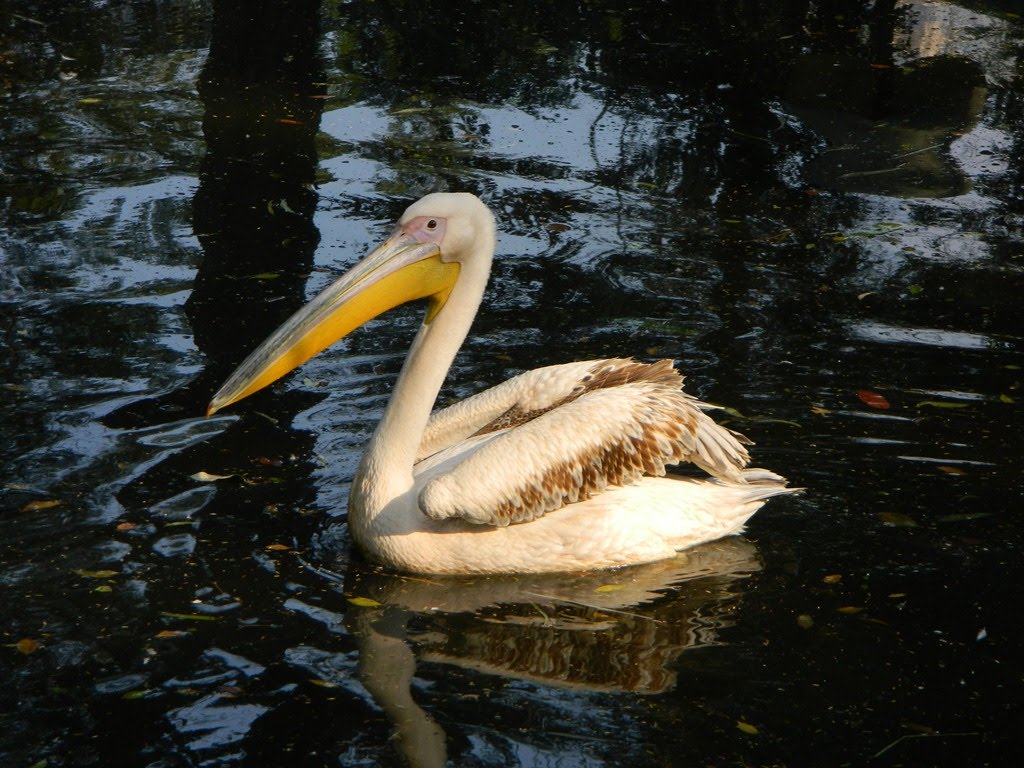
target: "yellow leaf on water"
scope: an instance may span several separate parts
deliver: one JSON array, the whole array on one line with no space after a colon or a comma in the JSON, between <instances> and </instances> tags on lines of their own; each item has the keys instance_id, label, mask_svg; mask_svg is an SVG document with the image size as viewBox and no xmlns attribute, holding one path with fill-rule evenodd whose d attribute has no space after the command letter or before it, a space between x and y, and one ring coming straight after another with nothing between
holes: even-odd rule
<instances>
[{"instance_id":1,"label":"yellow leaf on water","mask_svg":"<svg viewBox=\"0 0 1024 768\"><path fill-rule=\"evenodd\" d=\"M858 606L844 606L837 608L838 612L845 614L856 614L862 612L865 608Z\"/></svg>"},{"instance_id":2,"label":"yellow leaf on water","mask_svg":"<svg viewBox=\"0 0 1024 768\"><path fill-rule=\"evenodd\" d=\"M756 735L760 732L757 727L749 723L742 721L737 721L736 725L738 729L745 733L749 735Z\"/></svg>"},{"instance_id":3,"label":"yellow leaf on water","mask_svg":"<svg viewBox=\"0 0 1024 768\"><path fill-rule=\"evenodd\" d=\"M212 482L227 479L232 477L235 475L220 475L204 472L206 471L200 471L190 475L190 478L199 482Z\"/></svg>"},{"instance_id":4,"label":"yellow leaf on water","mask_svg":"<svg viewBox=\"0 0 1024 768\"><path fill-rule=\"evenodd\" d=\"M21 510L23 512L31 512L54 507L59 506L62 502L55 500L36 500L27 503Z\"/></svg>"},{"instance_id":5,"label":"yellow leaf on water","mask_svg":"<svg viewBox=\"0 0 1024 768\"><path fill-rule=\"evenodd\" d=\"M74 573L85 578L100 579L108 579L120 575L120 572L112 570L96 570L74 569Z\"/></svg>"},{"instance_id":6,"label":"yellow leaf on water","mask_svg":"<svg viewBox=\"0 0 1024 768\"><path fill-rule=\"evenodd\" d=\"M40 646L39 642L32 638L23 638L15 644L18 650L25 655L29 655L39 650Z\"/></svg>"},{"instance_id":7,"label":"yellow leaf on water","mask_svg":"<svg viewBox=\"0 0 1024 768\"><path fill-rule=\"evenodd\" d=\"M841 582L842 578L842 574L830 574L823 577L822 581L827 584L836 584Z\"/></svg>"},{"instance_id":8,"label":"yellow leaf on water","mask_svg":"<svg viewBox=\"0 0 1024 768\"><path fill-rule=\"evenodd\" d=\"M607 584L596 588L595 591L599 593L607 593L617 591L623 588L623 585L617 584Z\"/></svg>"},{"instance_id":9,"label":"yellow leaf on water","mask_svg":"<svg viewBox=\"0 0 1024 768\"><path fill-rule=\"evenodd\" d=\"M291 548L287 545L279 543L275 543L266 546L265 549L272 551L285 551Z\"/></svg>"},{"instance_id":10,"label":"yellow leaf on water","mask_svg":"<svg viewBox=\"0 0 1024 768\"><path fill-rule=\"evenodd\" d=\"M907 515L899 512L882 512L877 514L879 518L884 524L899 527L918 527L917 522Z\"/></svg>"},{"instance_id":11,"label":"yellow leaf on water","mask_svg":"<svg viewBox=\"0 0 1024 768\"><path fill-rule=\"evenodd\" d=\"M808 614L800 614L797 618L797 624L803 629L811 629L814 625L814 621L812 617Z\"/></svg>"},{"instance_id":12,"label":"yellow leaf on water","mask_svg":"<svg viewBox=\"0 0 1024 768\"><path fill-rule=\"evenodd\" d=\"M379 607L383 604L370 598L362 597L352 597L347 600L352 604L359 607Z\"/></svg>"}]
</instances>

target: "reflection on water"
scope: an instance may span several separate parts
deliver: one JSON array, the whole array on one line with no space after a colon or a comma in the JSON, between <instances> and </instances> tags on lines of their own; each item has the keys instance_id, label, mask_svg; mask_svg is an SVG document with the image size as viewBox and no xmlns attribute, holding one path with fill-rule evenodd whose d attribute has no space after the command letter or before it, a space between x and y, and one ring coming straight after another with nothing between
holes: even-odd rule
<instances>
[{"instance_id":1,"label":"reflection on water","mask_svg":"<svg viewBox=\"0 0 1024 768\"><path fill-rule=\"evenodd\" d=\"M1010 0L792 0L733 4L633 2L482 4L448 3L28 2L0 8L0 586L1 763L47 765L397 764L393 733L412 758L470 765L787 764L805 752L828 764L989 765L1018 722L1021 559L1019 455L1024 201L1020 9ZM363 253L413 197L442 188L475 191L498 213L502 236L486 303L441 395L447 403L531 366L604 356L676 357L698 396L729 405L728 423L756 439L763 462L814 490L756 515L743 539L687 557L733 552L719 570L679 582L684 572L631 571L552 582L413 582L365 570L352 560L344 518L348 483L419 319L415 311L381 320L226 417L201 418L212 389L271 327ZM339 586L300 566L299 557L347 574ZM857 397L863 389L884 396L885 409Z\"/></svg>"},{"instance_id":2,"label":"reflection on water","mask_svg":"<svg viewBox=\"0 0 1024 768\"><path fill-rule=\"evenodd\" d=\"M602 573L509 577L427 579L356 568L344 578L344 593L357 608L349 608L343 624L358 641L358 677L395 727L395 745L413 766L444 766L447 746L444 731L415 701L411 691L417 663L453 665L482 674L568 688L576 692L663 693L675 686L675 659L686 650L717 645L717 631L730 625L737 597L737 581L760 569L755 546L735 537L683 553L673 560ZM291 606L339 632L339 616L312 609L296 600ZM336 674L325 677L327 682L343 683Z\"/></svg>"}]
</instances>

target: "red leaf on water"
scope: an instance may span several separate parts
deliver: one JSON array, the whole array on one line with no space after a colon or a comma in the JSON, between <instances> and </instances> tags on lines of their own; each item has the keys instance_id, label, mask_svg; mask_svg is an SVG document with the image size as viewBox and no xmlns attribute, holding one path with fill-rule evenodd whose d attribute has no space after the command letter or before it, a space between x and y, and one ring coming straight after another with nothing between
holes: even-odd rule
<instances>
[{"instance_id":1,"label":"red leaf on water","mask_svg":"<svg viewBox=\"0 0 1024 768\"><path fill-rule=\"evenodd\" d=\"M857 393L858 398L869 406L873 408L885 410L891 408L890 404L884 396L873 391L861 389Z\"/></svg>"}]
</instances>

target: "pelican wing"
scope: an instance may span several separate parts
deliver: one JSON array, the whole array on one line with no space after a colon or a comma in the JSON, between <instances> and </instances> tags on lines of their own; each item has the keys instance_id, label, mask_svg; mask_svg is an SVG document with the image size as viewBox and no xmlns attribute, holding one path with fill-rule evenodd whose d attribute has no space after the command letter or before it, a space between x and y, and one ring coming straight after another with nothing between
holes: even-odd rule
<instances>
[{"instance_id":1,"label":"pelican wing","mask_svg":"<svg viewBox=\"0 0 1024 768\"><path fill-rule=\"evenodd\" d=\"M460 518L478 524L501 526L529 521L569 504L596 495L609 486L628 484L645 475L664 475L666 466L688 460L727 482L744 483L741 471L749 459L742 437L715 423L700 409L709 407L665 382L638 380L612 388L593 389L487 441L457 465L426 483L418 496L422 512L435 519Z\"/></svg>"},{"instance_id":2,"label":"pelican wing","mask_svg":"<svg viewBox=\"0 0 1024 768\"><path fill-rule=\"evenodd\" d=\"M621 386L628 383L644 381L661 384L675 390L681 388L682 376L674 369L672 360L661 360L649 365L627 358L608 358L542 367L522 373L486 390L434 412L431 416L417 454L417 461L454 446L470 437L519 426L590 391Z\"/></svg>"}]
</instances>

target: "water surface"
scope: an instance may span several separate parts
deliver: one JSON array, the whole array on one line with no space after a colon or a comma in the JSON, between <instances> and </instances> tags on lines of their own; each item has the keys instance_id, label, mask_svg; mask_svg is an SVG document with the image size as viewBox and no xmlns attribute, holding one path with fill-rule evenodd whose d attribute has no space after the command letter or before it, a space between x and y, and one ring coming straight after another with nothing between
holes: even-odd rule
<instances>
[{"instance_id":1,"label":"water surface","mask_svg":"<svg viewBox=\"0 0 1024 768\"><path fill-rule=\"evenodd\" d=\"M0 3L0 496L1 756L9 766L423 765L496 766L766 765L1000 765L1021 723L1021 375L1024 208L1023 22L1017 3L819 0L738 3L323 3L161 2ZM201 417L210 395L256 342L381 238L410 200L434 190L474 191L496 211L502 236L485 305L440 397L446 403L533 366L604 356L675 357L694 395L730 407L721 420L756 440L756 461L808 488L805 496L772 500L739 537L693 551L671 562L603 574L504 579L412 579L374 571L350 549L344 514L351 473L384 405L422 310L406 307L374 322L277 385L211 420Z\"/></svg>"}]
</instances>

